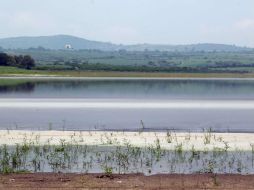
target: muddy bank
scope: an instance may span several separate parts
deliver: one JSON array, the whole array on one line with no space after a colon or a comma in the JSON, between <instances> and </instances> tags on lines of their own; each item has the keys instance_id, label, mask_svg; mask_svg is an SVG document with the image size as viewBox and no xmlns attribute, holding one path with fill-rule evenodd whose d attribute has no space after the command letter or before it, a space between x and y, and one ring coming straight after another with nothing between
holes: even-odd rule
<instances>
[{"instance_id":1,"label":"muddy bank","mask_svg":"<svg viewBox=\"0 0 254 190\"><path fill-rule=\"evenodd\" d=\"M66 190L83 189L142 189L148 190L150 189L170 189L179 190L186 189L190 190L195 189L229 189L231 190L254 189L254 175L223 175L203 174L179 175L160 175L146 176L139 174L106 176L102 174L74 174L52 173L38 173L34 174L18 174L0 175L0 189L16 190L23 189L36 190L34 189L41 190L64 189Z\"/></svg>"}]
</instances>

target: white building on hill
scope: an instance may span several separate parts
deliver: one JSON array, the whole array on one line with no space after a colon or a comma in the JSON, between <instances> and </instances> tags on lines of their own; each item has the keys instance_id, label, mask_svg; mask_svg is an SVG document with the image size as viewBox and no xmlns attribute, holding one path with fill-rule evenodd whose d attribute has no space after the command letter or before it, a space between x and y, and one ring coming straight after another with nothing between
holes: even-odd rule
<instances>
[{"instance_id":1,"label":"white building on hill","mask_svg":"<svg viewBox=\"0 0 254 190\"><path fill-rule=\"evenodd\" d=\"M70 44L66 44L65 47L65 49L72 49L72 46Z\"/></svg>"}]
</instances>

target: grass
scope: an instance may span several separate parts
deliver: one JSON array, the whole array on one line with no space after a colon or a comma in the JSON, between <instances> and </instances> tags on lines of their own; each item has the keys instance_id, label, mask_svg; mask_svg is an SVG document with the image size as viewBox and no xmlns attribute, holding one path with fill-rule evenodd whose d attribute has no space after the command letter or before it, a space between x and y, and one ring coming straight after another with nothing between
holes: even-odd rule
<instances>
[{"instance_id":1,"label":"grass","mask_svg":"<svg viewBox=\"0 0 254 190\"><path fill-rule=\"evenodd\" d=\"M150 78L148 77L169 78L177 77L182 78L189 78L187 77L196 78L252 78L254 77L254 73L184 73L178 72L180 73L148 72L125 72L103 71L76 71L72 70L60 71L36 70L27 70L19 68L11 67L1 67L0 65L0 76L46 76L79 77L145 77Z\"/></svg>"}]
</instances>

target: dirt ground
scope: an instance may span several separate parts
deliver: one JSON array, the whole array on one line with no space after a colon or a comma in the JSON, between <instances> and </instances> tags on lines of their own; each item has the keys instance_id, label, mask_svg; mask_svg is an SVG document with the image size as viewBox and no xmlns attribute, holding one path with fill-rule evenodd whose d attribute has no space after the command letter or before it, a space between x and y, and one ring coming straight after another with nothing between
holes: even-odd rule
<instances>
[{"instance_id":1,"label":"dirt ground","mask_svg":"<svg viewBox=\"0 0 254 190\"><path fill-rule=\"evenodd\" d=\"M149 190L163 189L172 190L182 190L217 189L243 190L254 189L254 175L223 175L203 174L181 175L163 175L145 176L140 174L126 175L116 175L108 176L101 174L74 174L52 173L38 173L34 174L30 173L31 174L16 174L0 175L0 190L55 190L53 189L60 190L60 189L67 190L87 190L85 189L102 190L117 189L130 190L134 189Z\"/></svg>"}]
</instances>

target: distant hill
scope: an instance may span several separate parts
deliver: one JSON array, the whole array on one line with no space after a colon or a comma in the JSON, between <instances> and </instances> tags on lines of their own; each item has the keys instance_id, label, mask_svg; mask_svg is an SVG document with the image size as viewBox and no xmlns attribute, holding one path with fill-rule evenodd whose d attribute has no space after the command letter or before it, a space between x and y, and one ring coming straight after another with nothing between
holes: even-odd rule
<instances>
[{"instance_id":1,"label":"distant hill","mask_svg":"<svg viewBox=\"0 0 254 190\"><path fill-rule=\"evenodd\" d=\"M20 37L8 38L0 39L0 47L1 47L5 49L25 49L42 47L48 49L64 49L66 44L70 44L72 48L77 49L88 49L109 50L114 50L116 49L116 45L109 43L100 42L92 41L77 37L73 36L65 35L57 35L53 36L49 36L29 37Z\"/></svg>"},{"instance_id":2,"label":"distant hill","mask_svg":"<svg viewBox=\"0 0 254 190\"><path fill-rule=\"evenodd\" d=\"M49 36L29 37L22 37L6 38L0 39L0 47L7 49L25 49L43 47L43 48L56 50L65 48L65 45L70 44L72 48L77 50L84 49L94 49L106 51L124 50L131 51L146 51L144 50L153 51L169 51L190 52L203 51L207 52L218 51L232 52L249 51L253 49L245 47L239 47L234 45L216 44L205 43L203 44L181 45L165 45L147 44L125 45L120 45L104 42L93 41L73 36L65 35L57 35L53 36Z\"/></svg>"},{"instance_id":3,"label":"distant hill","mask_svg":"<svg viewBox=\"0 0 254 190\"><path fill-rule=\"evenodd\" d=\"M164 51L170 51L189 52L197 52L201 51L210 52L216 51L221 52L233 52L248 51L252 51L253 49L251 48L235 46L235 45L216 44L208 43L204 43L202 44L181 45L160 45L142 44L126 46L128 50L137 51L141 51L148 50L153 51L157 50Z\"/></svg>"}]
</instances>

